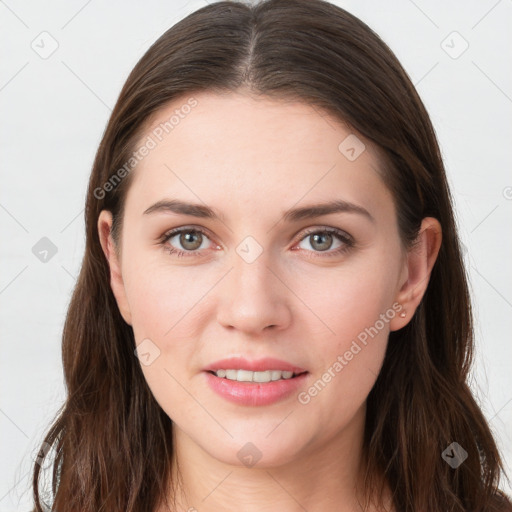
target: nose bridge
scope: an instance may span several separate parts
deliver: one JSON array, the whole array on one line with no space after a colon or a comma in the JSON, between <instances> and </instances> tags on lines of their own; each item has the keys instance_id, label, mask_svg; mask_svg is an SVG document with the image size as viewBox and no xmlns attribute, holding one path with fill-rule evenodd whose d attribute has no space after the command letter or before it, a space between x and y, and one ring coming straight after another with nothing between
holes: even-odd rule
<instances>
[{"instance_id":1,"label":"nose bridge","mask_svg":"<svg viewBox=\"0 0 512 512\"><path fill-rule=\"evenodd\" d=\"M242 331L258 332L270 326L276 329L283 328L290 323L290 313L286 289L269 268L272 264L268 252L262 251L255 258L254 251L249 259L246 255L255 249L249 245L249 251L244 253L241 249L248 248L241 243L233 257L232 264L232 270L224 281L218 313L218 320L223 326L236 328Z\"/></svg>"},{"instance_id":2,"label":"nose bridge","mask_svg":"<svg viewBox=\"0 0 512 512\"><path fill-rule=\"evenodd\" d=\"M235 295L242 297L245 295L251 296L255 299L260 299L267 303L273 294L272 287L276 284L271 282L272 274L269 269L271 263L266 253L261 255L252 262L248 262L238 255L233 259L232 284L235 289Z\"/></svg>"}]
</instances>

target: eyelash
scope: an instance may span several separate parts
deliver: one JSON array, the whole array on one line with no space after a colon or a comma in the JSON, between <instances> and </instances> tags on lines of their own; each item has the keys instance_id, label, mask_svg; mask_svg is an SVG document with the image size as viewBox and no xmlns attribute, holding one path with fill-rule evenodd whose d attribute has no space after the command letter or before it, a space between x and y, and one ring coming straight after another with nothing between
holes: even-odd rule
<instances>
[{"instance_id":1,"label":"eyelash","mask_svg":"<svg viewBox=\"0 0 512 512\"><path fill-rule=\"evenodd\" d=\"M306 231L297 243L301 242L309 236L313 234L331 234L344 244L340 247L332 251L307 251L305 252L318 254L314 256L308 256L313 258L320 257L325 257L338 256L352 249L355 244L352 238L343 231L333 228L321 228L319 229L311 229ZM178 257L182 257L195 256L198 251L183 251L170 246L167 242L176 235L186 232L200 233L208 238L208 234L203 229L199 228L181 227L183 228L177 228L165 233L160 241L160 243L168 253Z\"/></svg>"}]
</instances>

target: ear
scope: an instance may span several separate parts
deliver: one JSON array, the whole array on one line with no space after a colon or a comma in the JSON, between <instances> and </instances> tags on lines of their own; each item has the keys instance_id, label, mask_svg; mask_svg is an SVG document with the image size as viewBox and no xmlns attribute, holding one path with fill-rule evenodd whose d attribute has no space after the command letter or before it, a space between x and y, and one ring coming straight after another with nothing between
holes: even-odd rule
<instances>
[{"instance_id":1,"label":"ear","mask_svg":"<svg viewBox=\"0 0 512 512\"><path fill-rule=\"evenodd\" d=\"M131 315L129 305L127 299L122 275L119 255L120 251L116 249L111 233L112 225L112 213L106 210L102 210L99 215L97 224L100 241L102 248L109 265L110 271L110 285L116 300L121 314L126 323L131 324Z\"/></svg>"},{"instance_id":2,"label":"ear","mask_svg":"<svg viewBox=\"0 0 512 512\"><path fill-rule=\"evenodd\" d=\"M437 258L442 240L442 229L438 219L428 217L423 219L416 242L408 252L405 259L398 292L395 301L402 306L397 312L396 316L390 321L390 331L396 331L408 324L424 295L428 285L432 269Z\"/></svg>"}]
</instances>

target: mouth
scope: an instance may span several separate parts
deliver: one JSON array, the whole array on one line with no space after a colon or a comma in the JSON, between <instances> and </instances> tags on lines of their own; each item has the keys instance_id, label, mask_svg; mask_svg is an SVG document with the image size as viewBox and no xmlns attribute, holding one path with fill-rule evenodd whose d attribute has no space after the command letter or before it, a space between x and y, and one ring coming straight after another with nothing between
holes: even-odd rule
<instances>
[{"instance_id":1,"label":"mouth","mask_svg":"<svg viewBox=\"0 0 512 512\"><path fill-rule=\"evenodd\" d=\"M306 369L286 361L270 357L266 357L259 359L249 359L239 356L233 356L215 362L204 368L203 372L206 377L206 381L211 390L226 400L238 405L251 406L267 406L288 399L298 390L306 385L309 373Z\"/></svg>"},{"instance_id":2,"label":"mouth","mask_svg":"<svg viewBox=\"0 0 512 512\"><path fill-rule=\"evenodd\" d=\"M301 389L307 385L309 371L300 371L296 373L290 370L263 370L255 371L240 369L221 368L216 370L207 370L202 373L206 376L206 382L212 391L229 402L244 406L267 406L291 399Z\"/></svg>"},{"instance_id":3,"label":"mouth","mask_svg":"<svg viewBox=\"0 0 512 512\"><path fill-rule=\"evenodd\" d=\"M259 384L277 381L293 379L305 374L309 372L305 371L301 371L295 372L287 370L275 370L253 371L242 369L220 369L218 370L208 370L208 373L220 378L232 381L251 383L257 383Z\"/></svg>"}]
</instances>

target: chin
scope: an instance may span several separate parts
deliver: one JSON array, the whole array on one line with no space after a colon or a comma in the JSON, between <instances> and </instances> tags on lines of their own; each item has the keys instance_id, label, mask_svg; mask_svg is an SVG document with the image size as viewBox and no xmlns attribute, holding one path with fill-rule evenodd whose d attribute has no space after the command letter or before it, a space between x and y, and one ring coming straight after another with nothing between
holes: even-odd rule
<instances>
[{"instance_id":1,"label":"chin","mask_svg":"<svg viewBox=\"0 0 512 512\"><path fill-rule=\"evenodd\" d=\"M272 434L268 437L268 432L262 433L258 435L253 432L239 440L235 439L228 443L222 444L218 443L218 449L213 452L209 450L211 456L226 464L243 468L269 469L279 467L291 463L296 460L299 456L298 448L300 444L298 439L295 439L288 436L284 438L277 435L271 440Z\"/></svg>"}]
</instances>

